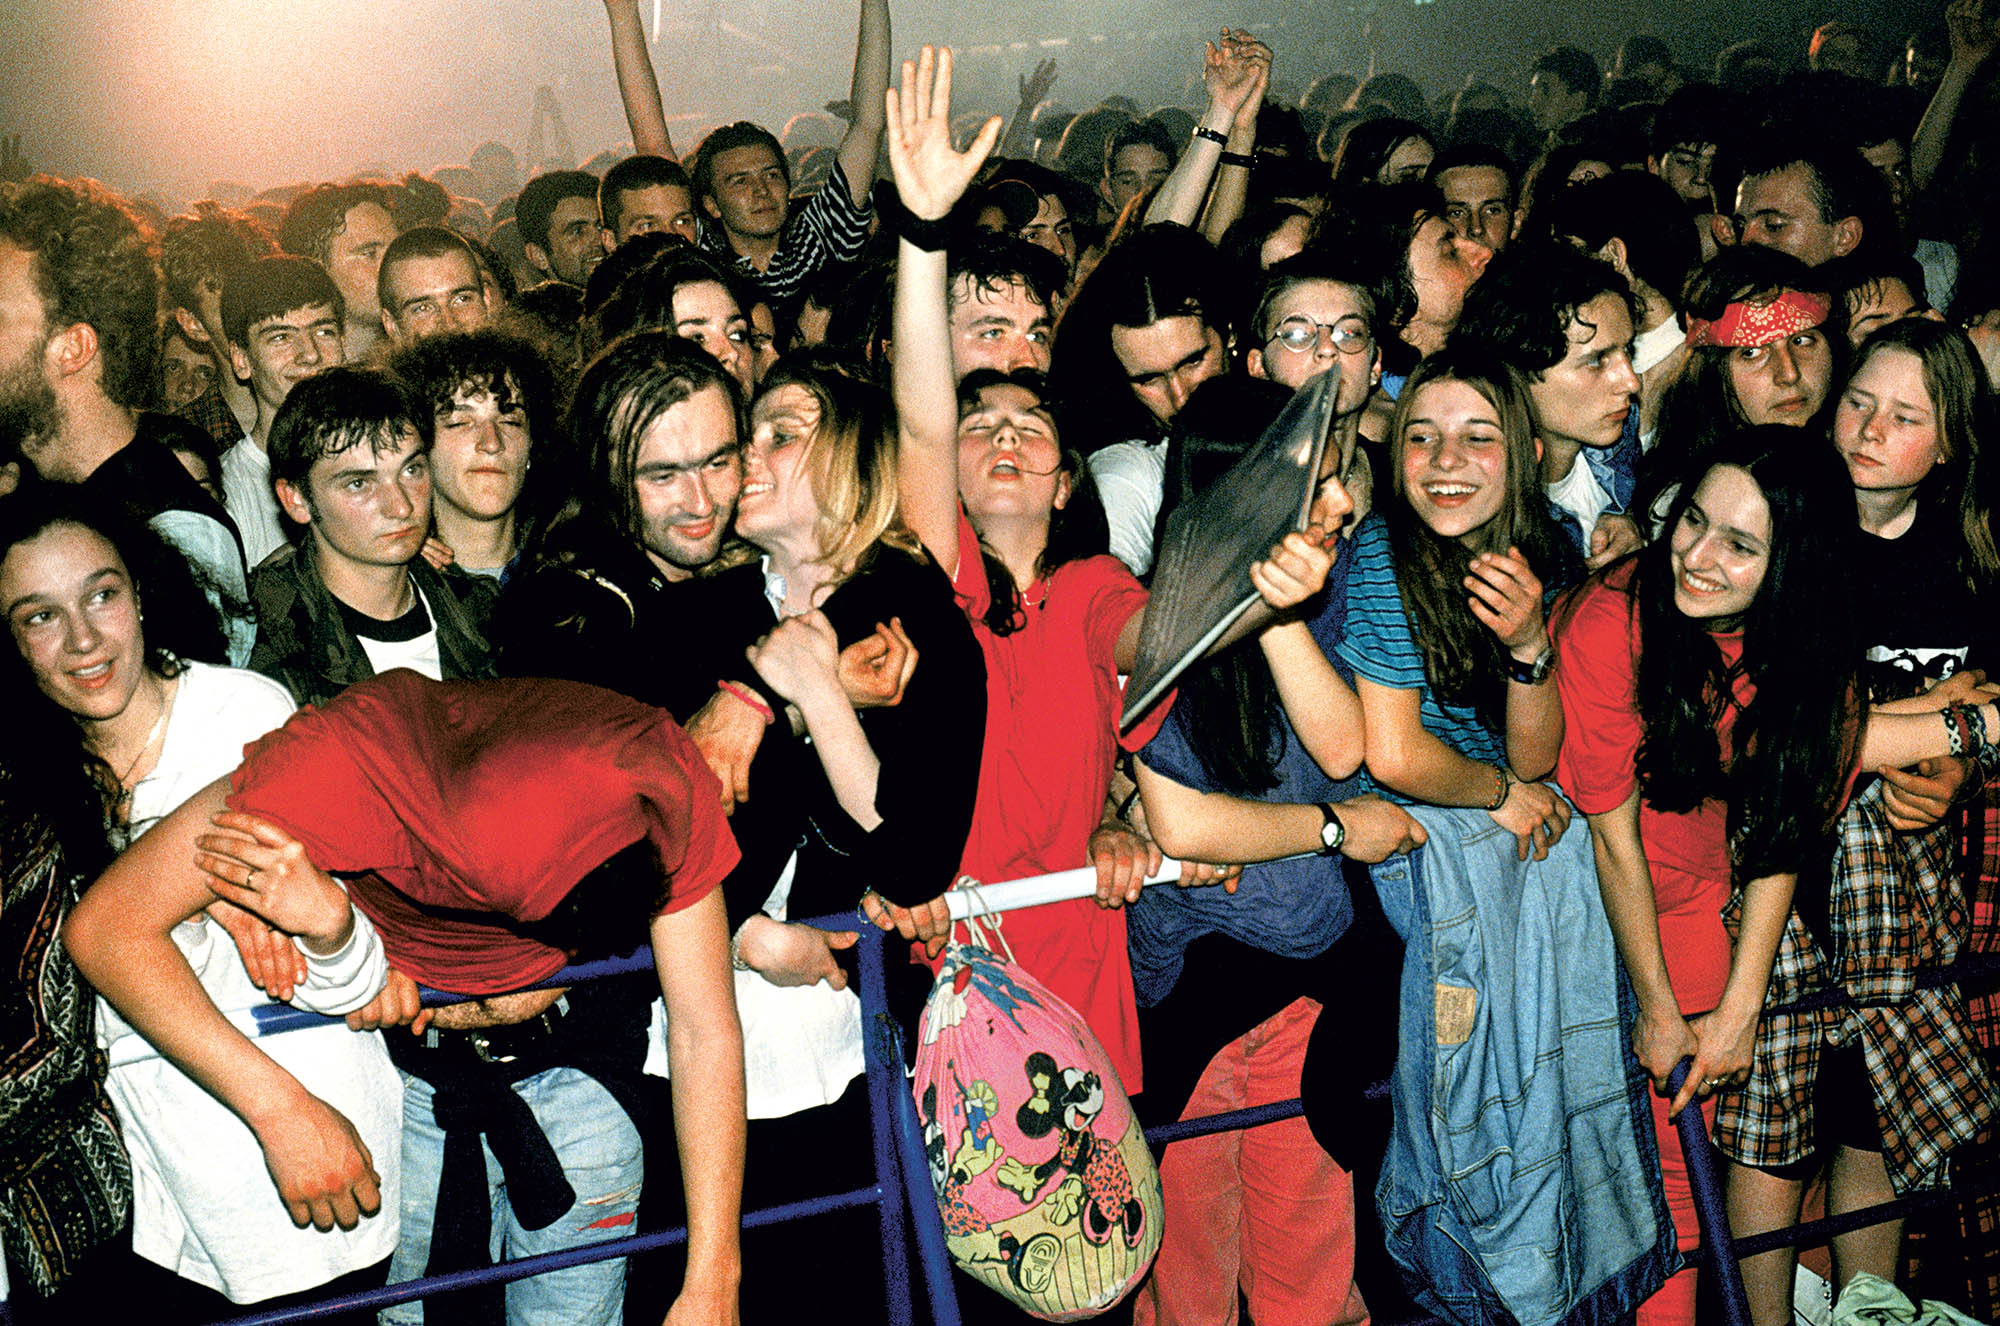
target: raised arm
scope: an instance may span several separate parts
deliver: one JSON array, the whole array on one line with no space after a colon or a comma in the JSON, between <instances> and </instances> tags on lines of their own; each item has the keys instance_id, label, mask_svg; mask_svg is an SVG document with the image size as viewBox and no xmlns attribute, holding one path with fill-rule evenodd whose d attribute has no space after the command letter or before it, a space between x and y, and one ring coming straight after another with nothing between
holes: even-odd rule
<instances>
[{"instance_id":1,"label":"raised arm","mask_svg":"<svg viewBox=\"0 0 2000 1326\"><path fill-rule=\"evenodd\" d=\"M1230 226L1241 217L1246 203L1257 134L1258 115L1267 92L1271 73L1269 51L1258 67L1256 79L1249 96L1234 118L1222 154L1214 188L1201 215L1201 231L1212 243L1219 244Z\"/></svg>"},{"instance_id":2,"label":"raised arm","mask_svg":"<svg viewBox=\"0 0 2000 1326\"><path fill-rule=\"evenodd\" d=\"M853 200L857 207L866 203L872 183L885 125L883 109L890 78L891 23L888 0L862 0L850 97L854 116L836 154L849 183Z\"/></svg>"},{"instance_id":3,"label":"raised arm","mask_svg":"<svg viewBox=\"0 0 2000 1326\"><path fill-rule=\"evenodd\" d=\"M1019 80L1020 97L1017 108L999 145L999 154L1006 157L1026 156L1032 144L1031 131L1033 112L1056 82L1057 68L1054 58L1041 60L1031 75L1022 75Z\"/></svg>"},{"instance_id":4,"label":"raised arm","mask_svg":"<svg viewBox=\"0 0 2000 1326\"><path fill-rule=\"evenodd\" d=\"M380 1205L379 1181L366 1146L347 1119L311 1093L223 1017L171 937L172 928L218 898L197 862L196 839L208 833L212 816L226 809L227 779L204 788L119 856L86 894L64 926L64 943L80 971L138 1033L245 1122L260 1143L279 1196L298 1225L351 1228Z\"/></svg>"},{"instance_id":5,"label":"raised arm","mask_svg":"<svg viewBox=\"0 0 2000 1326\"><path fill-rule=\"evenodd\" d=\"M892 332L895 349L892 384L899 429L899 484L903 518L948 576L956 576L958 559L957 409L949 339L945 250L921 247L906 236L899 240ZM921 223L941 223L961 197L998 138L1002 124L997 116L986 122L964 154L953 149L950 130L952 51L924 46L916 62L903 61L900 88L885 92L890 167L904 207Z\"/></svg>"},{"instance_id":6,"label":"raised arm","mask_svg":"<svg viewBox=\"0 0 2000 1326\"><path fill-rule=\"evenodd\" d=\"M1980 67L1994 52L2000 19L1986 21L1981 0L1954 0L1944 9L1951 54L1940 82L1919 124L1911 144L1910 165L1913 187L1920 192L1928 188L1941 168L1961 102Z\"/></svg>"},{"instance_id":7,"label":"raised arm","mask_svg":"<svg viewBox=\"0 0 2000 1326\"><path fill-rule=\"evenodd\" d=\"M1217 138L1227 140L1237 114L1255 91L1259 96L1268 74L1271 50L1245 32L1224 30L1217 42L1207 43L1202 77L1210 99L1196 132L1169 177L1161 184L1144 218L1146 223L1169 221L1189 226L1195 225L1224 148Z\"/></svg>"},{"instance_id":8,"label":"raised arm","mask_svg":"<svg viewBox=\"0 0 2000 1326\"><path fill-rule=\"evenodd\" d=\"M677 160L664 114L663 104L639 11L638 0L605 0L611 31L613 57L622 103L636 152Z\"/></svg>"},{"instance_id":9,"label":"raised arm","mask_svg":"<svg viewBox=\"0 0 2000 1326\"><path fill-rule=\"evenodd\" d=\"M742 1040L728 955L728 928L719 887L690 906L653 918L650 939L668 1022L669 1071L689 1233L684 1286L667 1317L669 1326L734 1326L742 1267L739 1233L746 1122Z\"/></svg>"}]
</instances>

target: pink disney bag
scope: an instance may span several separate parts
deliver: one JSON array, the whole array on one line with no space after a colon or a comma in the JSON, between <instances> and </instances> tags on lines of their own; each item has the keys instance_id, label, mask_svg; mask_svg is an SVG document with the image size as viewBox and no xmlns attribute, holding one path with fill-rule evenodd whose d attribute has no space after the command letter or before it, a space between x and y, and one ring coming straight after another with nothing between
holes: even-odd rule
<instances>
[{"instance_id":1,"label":"pink disney bag","mask_svg":"<svg viewBox=\"0 0 2000 1326\"><path fill-rule=\"evenodd\" d=\"M1161 1243L1162 1202L1157 1168L1109 1058L1079 1015L1014 963L996 927L1001 953L988 946L977 920L966 920L974 942L952 941L922 1015L913 1087L949 1250L958 1267L1036 1317L1063 1322L1089 1319L1114 1305L1143 1278Z\"/></svg>"}]
</instances>

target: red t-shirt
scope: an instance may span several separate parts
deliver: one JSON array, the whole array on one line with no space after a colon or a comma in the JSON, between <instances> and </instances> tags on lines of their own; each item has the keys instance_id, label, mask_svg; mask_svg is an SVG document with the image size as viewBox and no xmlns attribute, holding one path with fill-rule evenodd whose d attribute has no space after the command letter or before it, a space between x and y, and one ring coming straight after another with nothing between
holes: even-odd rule
<instances>
[{"instance_id":1,"label":"red t-shirt","mask_svg":"<svg viewBox=\"0 0 2000 1326\"><path fill-rule=\"evenodd\" d=\"M596 687L548 679L437 683L400 668L351 687L324 707L302 709L281 728L249 747L232 781L231 808L267 818L300 841L315 866L348 875L351 898L376 925L391 963L425 985L475 997L516 990L552 975L568 962L566 952L509 924L546 918L583 876L626 846L650 837L665 868L663 913L689 906L718 885L740 856L720 807L720 790L695 746L666 712Z\"/></svg>"},{"instance_id":2,"label":"red t-shirt","mask_svg":"<svg viewBox=\"0 0 2000 1326\"><path fill-rule=\"evenodd\" d=\"M1070 562L1026 590L1026 625L1008 636L995 636L982 622L991 597L975 532L961 511L955 595L974 626L987 666L988 712L977 797L961 873L990 883L1085 866L1090 835L1103 821L1105 800L1118 747L1136 751L1155 735L1171 706L1165 701L1121 739L1116 730L1123 692L1114 658L1117 639L1133 614L1145 608L1147 591L1116 558L1101 555ZM1128 1094L1143 1090L1137 1017L1123 912L1080 900L1008 913L999 927L1020 964L1078 1011L1107 1051Z\"/></svg>"},{"instance_id":3,"label":"red t-shirt","mask_svg":"<svg viewBox=\"0 0 2000 1326\"><path fill-rule=\"evenodd\" d=\"M1636 601L1628 593L1632 571L1628 565L1604 579L1592 580L1578 591L1557 640L1557 678L1566 732L1558 763L1558 780L1576 806L1586 814L1606 813L1623 804L1637 785L1636 757L1643 733L1634 690L1640 643ZM1720 998L1728 976L1731 946L1720 915L1730 896L1731 866L1727 843L1727 808L1720 799L1709 800L1687 813L1658 810L1641 798L1639 831L1653 882L1665 963L1682 1013L1712 1010ZM1754 686L1740 674L1717 736L1726 759L1735 717L1754 695ZM1741 658L1742 636L1711 635L1729 665Z\"/></svg>"}]
</instances>

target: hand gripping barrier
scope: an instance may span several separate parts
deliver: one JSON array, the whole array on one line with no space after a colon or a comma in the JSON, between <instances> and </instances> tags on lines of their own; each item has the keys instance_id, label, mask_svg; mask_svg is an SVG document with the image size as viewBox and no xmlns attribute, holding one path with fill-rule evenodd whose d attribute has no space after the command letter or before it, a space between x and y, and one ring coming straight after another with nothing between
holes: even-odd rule
<instances>
[{"instance_id":1,"label":"hand gripping barrier","mask_svg":"<svg viewBox=\"0 0 2000 1326\"><path fill-rule=\"evenodd\" d=\"M838 1210L875 1206L884 1253L884 1320L894 1326L913 1326L919 1317L906 1275L913 1244L931 1324L959 1326L960 1314L915 1108L904 1076L901 1037L887 1009L883 934L853 912L805 921L822 929L856 930L875 1182L867 1187L769 1207L743 1215L745 1228L769 1226ZM1728 1326L1752 1326L1738 1260L1786 1245L1804 1245L2000 1186L2000 1174L1977 1174L1985 1186L1954 1188L1904 1197L1871 1208L1743 1239L1730 1235L1719 1166L1699 1110L1687 1109L1677 1119L1704 1243L1687 1255L1713 1273ZM503 1283L589 1262L636 1255L685 1241L684 1226L412 1281L281 1309L232 1316L218 1326L278 1326L425 1298L483 1284ZM950 903L954 920L1091 895L1095 887L1094 867L952 893ZM1292 1100L1165 1124L1146 1131L1148 1143L1156 1152L1173 1142L1300 1117L1301 1102ZM263 1036L339 1021L274 1003L230 1014L250 1035ZM652 969L650 951L644 948L627 957L575 964L540 984L562 985ZM2000 955L1981 955L1919 977L1926 987L2000 982ZM1825 991L1797 1007L1829 1005L1844 998L1844 991ZM459 997L426 989L422 1001L431 1007L460 1001ZM1169 860L1148 884L1179 878L1180 864ZM1669 1090L1677 1090L1692 1062L1677 1065ZM1371 1098L1386 1094L1386 1081L1367 1088ZM0 1326L14 1320L0 1300Z\"/></svg>"}]
</instances>

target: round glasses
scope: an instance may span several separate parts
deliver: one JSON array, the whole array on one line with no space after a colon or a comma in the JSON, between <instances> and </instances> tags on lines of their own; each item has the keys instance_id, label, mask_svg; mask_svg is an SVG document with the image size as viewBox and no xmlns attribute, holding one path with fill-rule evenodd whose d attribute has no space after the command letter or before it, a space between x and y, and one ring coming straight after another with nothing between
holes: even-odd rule
<instances>
[{"instance_id":1,"label":"round glasses","mask_svg":"<svg viewBox=\"0 0 2000 1326\"><path fill-rule=\"evenodd\" d=\"M1343 354L1359 354L1366 350L1372 338L1366 328L1345 324L1323 324L1301 315L1293 315L1282 320L1267 341L1282 343L1286 349L1295 353L1311 353L1316 349L1321 331L1325 332L1336 350Z\"/></svg>"}]
</instances>

